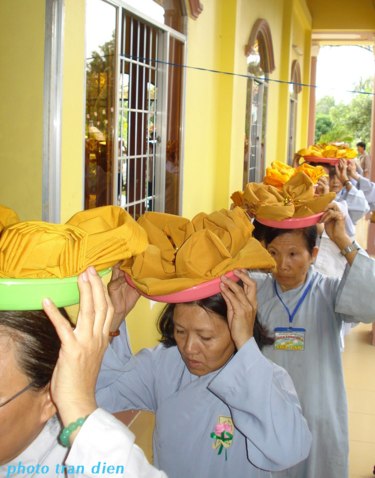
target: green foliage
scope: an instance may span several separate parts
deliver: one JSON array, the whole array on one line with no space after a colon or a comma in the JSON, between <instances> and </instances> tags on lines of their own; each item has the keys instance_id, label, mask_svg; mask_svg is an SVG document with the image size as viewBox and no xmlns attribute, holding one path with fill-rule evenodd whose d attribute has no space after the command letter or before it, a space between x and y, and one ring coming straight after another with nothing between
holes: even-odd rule
<instances>
[{"instance_id":1,"label":"green foliage","mask_svg":"<svg viewBox=\"0 0 375 478\"><path fill-rule=\"evenodd\" d=\"M315 135L315 142L319 141L322 135L327 134L333 128L333 124L330 118L329 114L318 113L316 116Z\"/></svg>"},{"instance_id":2,"label":"green foliage","mask_svg":"<svg viewBox=\"0 0 375 478\"><path fill-rule=\"evenodd\" d=\"M337 104L332 96L328 96L321 98L317 104L316 111L316 131L315 142L325 142L342 141L351 144L353 147L357 141L363 141L367 144L370 144L371 128L372 94L355 93L350 103L346 104L341 102ZM358 85L354 87L354 91L359 91L367 93L372 93L373 82L371 78L365 80L361 79Z\"/></svg>"},{"instance_id":3,"label":"green foliage","mask_svg":"<svg viewBox=\"0 0 375 478\"><path fill-rule=\"evenodd\" d=\"M330 111L331 108L335 106L335 100L333 96L325 96L318 101L316 107L316 113L319 114L329 115Z\"/></svg>"}]
</instances>

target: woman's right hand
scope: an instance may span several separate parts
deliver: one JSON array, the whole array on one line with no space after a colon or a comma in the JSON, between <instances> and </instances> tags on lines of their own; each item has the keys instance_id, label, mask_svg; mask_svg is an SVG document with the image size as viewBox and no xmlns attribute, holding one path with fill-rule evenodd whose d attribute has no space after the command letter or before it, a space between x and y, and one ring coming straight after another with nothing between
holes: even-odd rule
<instances>
[{"instance_id":1,"label":"woman's right hand","mask_svg":"<svg viewBox=\"0 0 375 478\"><path fill-rule=\"evenodd\" d=\"M112 276L110 281L107 286L109 295L114 308L114 315L112 323L111 330L114 331L118 329L122 322L128 314L134 307L140 296L139 292L128 284L125 277L125 273L120 268L120 264L116 264L112 269Z\"/></svg>"},{"instance_id":2,"label":"woman's right hand","mask_svg":"<svg viewBox=\"0 0 375 478\"><path fill-rule=\"evenodd\" d=\"M95 397L95 385L103 357L109 341L109 332L113 314L113 308L106 289L97 273L92 266L77 278L80 294L80 308L76 326L74 330L53 303L48 298L43 301L44 310L52 322L61 341L59 356L51 381L51 394L64 426L66 426L80 418L91 414L97 407Z\"/></svg>"},{"instance_id":3,"label":"woman's right hand","mask_svg":"<svg viewBox=\"0 0 375 478\"><path fill-rule=\"evenodd\" d=\"M236 270L235 275L243 281L243 287L238 285L235 281L231 280L224 275L221 279L221 293L227 305L227 313L228 325L233 341L238 351L253 335L257 308L256 287L255 281L250 278L246 270Z\"/></svg>"}]
</instances>

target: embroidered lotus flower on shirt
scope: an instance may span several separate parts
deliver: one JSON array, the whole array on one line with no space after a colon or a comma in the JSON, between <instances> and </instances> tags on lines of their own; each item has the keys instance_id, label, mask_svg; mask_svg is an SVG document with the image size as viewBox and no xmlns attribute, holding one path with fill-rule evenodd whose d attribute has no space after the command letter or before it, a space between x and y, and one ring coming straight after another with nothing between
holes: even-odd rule
<instances>
[{"instance_id":1,"label":"embroidered lotus flower on shirt","mask_svg":"<svg viewBox=\"0 0 375 478\"><path fill-rule=\"evenodd\" d=\"M219 422L215 426L214 431L209 435L216 441L212 444L213 449L218 449L218 455L222 454L223 450L225 450L225 460L227 460L227 449L231 446L233 438L233 431L234 429L232 419L229 417L219 417Z\"/></svg>"}]
</instances>

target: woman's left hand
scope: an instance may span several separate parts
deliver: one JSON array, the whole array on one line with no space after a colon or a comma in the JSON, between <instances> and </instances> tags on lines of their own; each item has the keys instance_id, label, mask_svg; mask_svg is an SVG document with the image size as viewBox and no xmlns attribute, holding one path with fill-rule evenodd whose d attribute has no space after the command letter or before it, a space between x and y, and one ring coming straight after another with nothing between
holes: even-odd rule
<instances>
[{"instance_id":1,"label":"woman's left hand","mask_svg":"<svg viewBox=\"0 0 375 478\"><path fill-rule=\"evenodd\" d=\"M320 196L323 195L328 194L329 192L329 182L327 177L325 176L324 176L320 178L319 179L317 183L315 193Z\"/></svg>"},{"instance_id":2,"label":"woman's left hand","mask_svg":"<svg viewBox=\"0 0 375 478\"><path fill-rule=\"evenodd\" d=\"M333 202L328 205L320 222L324 224L325 230L330 239L341 249L342 249L352 242L346 232L345 225L345 219L339 207L336 203Z\"/></svg>"},{"instance_id":3,"label":"woman's left hand","mask_svg":"<svg viewBox=\"0 0 375 478\"><path fill-rule=\"evenodd\" d=\"M340 158L339 162L335 167L336 171L336 175L343 185L348 181L347 162L345 159L341 158Z\"/></svg>"},{"instance_id":4,"label":"woman's left hand","mask_svg":"<svg viewBox=\"0 0 375 478\"><path fill-rule=\"evenodd\" d=\"M238 351L253 335L254 326L257 308L256 291L256 283L250 278L245 270L236 270L235 273L243 282L243 287L224 276L221 279L221 293L227 305L227 316L229 329L233 340Z\"/></svg>"},{"instance_id":5,"label":"woman's left hand","mask_svg":"<svg viewBox=\"0 0 375 478\"><path fill-rule=\"evenodd\" d=\"M113 308L106 289L97 273L93 267L89 267L87 271L81 274L78 279L78 283L80 294L80 308L76 328L73 330L67 321L60 313L56 306L49 299L43 300L43 306L46 313L55 327L61 341L61 347L58 360L51 380L51 396L58 409L62 422L66 426L81 417L91 414L97 407L95 397L95 386L103 356L108 344L110 327L113 314Z\"/></svg>"}]
</instances>

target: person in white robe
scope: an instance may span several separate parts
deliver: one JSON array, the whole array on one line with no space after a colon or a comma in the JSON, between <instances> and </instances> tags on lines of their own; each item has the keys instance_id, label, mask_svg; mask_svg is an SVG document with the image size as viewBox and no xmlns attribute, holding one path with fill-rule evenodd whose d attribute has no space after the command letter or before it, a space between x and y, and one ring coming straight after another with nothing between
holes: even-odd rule
<instances>
[{"instance_id":1,"label":"person in white robe","mask_svg":"<svg viewBox=\"0 0 375 478\"><path fill-rule=\"evenodd\" d=\"M375 210L375 183L366 177L365 177L358 173L355 167L355 164L351 163L348 166L348 173L354 182L357 189L362 191L370 207L370 210L373 211Z\"/></svg>"},{"instance_id":2,"label":"person in white robe","mask_svg":"<svg viewBox=\"0 0 375 478\"><path fill-rule=\"evenodd\" d=\"M372 212L372 217L374 217L375 205L375 183L371 181L366 177L362 176L358 170L356 169L354 164L348 164L348 172L352 179L355 183L357 188L363 192L367 201ZM372 328L372 345L375 346L375 323L373 323Z\"/></svg>"},{"instance_id":3,"label":"person in white robe","mask_svg":"<svg viewBox=\"0 0 375 478\"><path fill-rule=\"evenodd\" d=\"M284 472L272 473L275 478L348 478L348 430L347 405L340 350L340 331L343 322L372 322L375 315L375 301L370 299L375 291L375 261L355 245L346 233L344 219L337 204L331 203L323 217L326 233L345 256L347 265L343 278L330 278L316 271L312 266L318 251L315 246L316 236L316 227L294 230L265 228L263 239L266 247L277 263L277 271L273 274L250 274L257 283L258 318L262 325L274 331L275 341L274 346L265 346L263 350L264 355L287 370L292 377L313 437L312 449L307 460Z\"/></svg>"},{"instance_id":4,"label":"person in white robe","mask_svg":"<svg viewBox=\"0 0 375 478\"><path fill-rule=\"evenodd\" d=\"M97 400L100 406L113 412L128 409L152 410L156 415L156 423L153 439L154 464L165 471L170 478L190 478L194 476L204 478L262 478L271 476L271 471L284 469L303 460L309 453L311 436L299 406L292 381L285 371L268 360L262 355L254 338L255 304L255 284L243 273L244 288L229 279L222 278L221 293L197 302L169 305L159 323L162 336L162 344L152 349L144 349L133 356L131 351L125 325L122 321L137 299L137 291L127 286L121 271L117 269L109 286L110 291L121 333L113 341L106 353L98 379Z\"/></svg>"},{"instance_id":5,"label":"person in white robe","mask_svg":"<svg viewBox=\"0 0 375 478\"><path fill-rule=\"evenodd\" d=\"M368 213L370 209L363 191L356 188L350 180L348 169L349 162L341 158L339 164L333 169L332 167L329 172L329 190L336 193L336 202L341 202L345 201L347 204L348 212L354 226L356 225L358 221ZM355 230L350 230L347 223L347 231L349 236L355 236Z\"/></svg>"},{"instance_id":6,"label":"person in white robe","mask_svg":"<svg viewBox=\"0 0 375 478\"><path fill-rule=\"evenodd\" d=\"M66 319L50 301L46 301L45 309L56 327L58 334L43 311L0 311L0 478L60 477L105 477L114 476L126 478L166 478L166 474L150 466L142 451L134 443L134 436L127 427L107 412L97 407L95 400L95 380L109 338L108 334L113 313L113 308L104 293L102 282L93 268L79 278L81 297L80 315L74 332ZM58 438L63 426L67 426L81 417L88 417L81 427L70 435L70 448L61 445ZM55 415L57 405L59 416Z\"/></svg>"},{"instance_id":7,"label":"person in white robe","mask_svg":"<svg viewBox=\"0 0 375 478\"><path fill-rule=\"evenodd\" d=\"M356 224L370 209L366 198L363 192L356 188L351 179L351 171L355 170L355 162L341 159L337 166L329 168L329 183L326 185L327 189L323 188L323 193L330 191L337 193L336 201L344 217L346 231L351 240L355 240ZM316 270L331 277L341 278L344 273L346 265L346 260L341 254L335 243L331 241L324 229L324 225L320 225L322 228L319 235L318 244L319 250L315 262L315 266ZM344 351L345 341L345 337L352 329L355 324L351 323L343 323L340 336L341 344L341 350Z\"/></svg>"}]
</instances>

